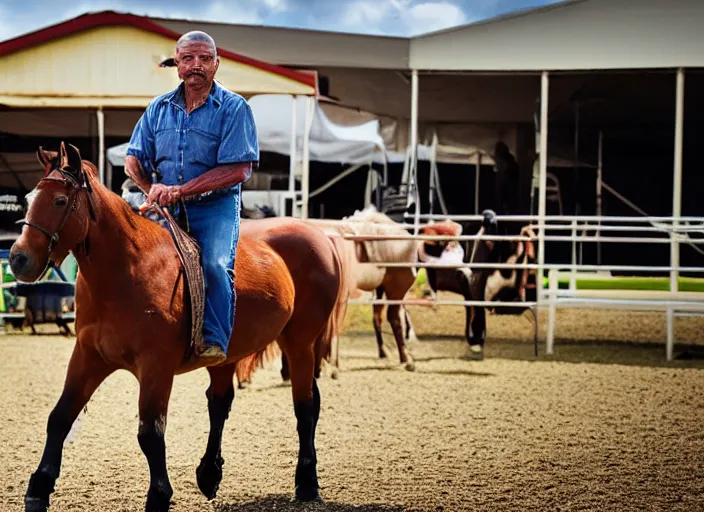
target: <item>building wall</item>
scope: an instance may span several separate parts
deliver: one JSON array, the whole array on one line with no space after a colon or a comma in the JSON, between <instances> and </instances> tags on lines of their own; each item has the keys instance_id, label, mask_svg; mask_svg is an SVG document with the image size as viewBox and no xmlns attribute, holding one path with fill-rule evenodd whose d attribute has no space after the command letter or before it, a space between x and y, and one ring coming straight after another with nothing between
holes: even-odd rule
<instances>
[{"instance_id":1,"label":"building wall","mask_svg":"<svg viewBox=\"0 0 704 512\"><path fill-rule=\"evenodd\" d=\"M179 82L175 68L159 68L159 63L173 54L175 43L172 39L128 26L113 26L93 29L71 35L0 57L0 104L13 106L50 107L93 107L104 106L127 107L145 107L153 97L173 89ZM311 88L285 77L248 65L222 58L217 77L225 87L243 94L267 93L310 93Z\"/></svg>"}]
</instances>

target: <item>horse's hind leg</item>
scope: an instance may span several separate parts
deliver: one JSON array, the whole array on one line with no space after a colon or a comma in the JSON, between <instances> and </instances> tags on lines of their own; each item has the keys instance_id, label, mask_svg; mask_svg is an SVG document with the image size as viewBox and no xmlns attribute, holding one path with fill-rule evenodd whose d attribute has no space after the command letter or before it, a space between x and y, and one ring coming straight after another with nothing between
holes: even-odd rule
<instances>
[{"instance_id":1,"label":"horse's hind leg","mask_svg":"<svg viewBox=\"0 0 704 512\"><path fill-rule=\"evenodd\" d=\"M170 502L173 492L167 472L166 461L165 433L169 400L173 382L173 371L166 365L162 366L154 364L140 370L139 375L140 390L139 401L139 413L140 417L138 435L138 442L148 462L150 473L150 483L145 510L149 512L165 512L169 510Z\"/></svg>"},{"instance_id":2,"label":"horse's hind leg","mask_svg":"<svg viewBox=\"0 0 704 512\"><path fill-rule=\"evenodd\" d=\"M202 493L210 500L216 496L222 477L222 469L224 462L221 453L222 436L225 423L228 418L235 395L233 380L235 365L230 364L226 366L208 367L211 383L206 393L210 423L210 431L206 451L196 471L198 486Z\"/></svg>"},{"instance_id":3,"label":"horse's hind leg","mask_svg":"<svg viewBox=\"0 0 704 512\"><path fill-rule=\"evenodd\" d=\"M87 347L79 341L75 347L69 363L63 391L61 397L49 416L47 428L47 437L42 458L37 470L31 475L25 498L25 512L45 512L49 506L50 494L54 492L54 486L60 472L63 444L76 418L97 388L113 370L104 361L92 347Z\"/></svg>"},{"instance_id":4,"label":"horse's hind leg","mask_svg":"<svg viewBox=\"0 0 704 512\"><path fill-rule=\"evenodd\" d=\"M411 371L415 371L415 364L412 357L408 351L406 346L401 316L402 308L398 305L389 305L387 312L387 319L391 326L397 345L399 353L400 363L404 365L407 370Z\"/></svg>"},{"instance_id":5,"label":"horse's hind leg","mask_svg":"<svg viewBox=\"0 0 704 512\"><path fill-rule=\"evenodd\" d=\"M385 350L384 345L382 331L382 322L383 324L382 316L384 305L375 304L373 307L373 323L378 349L379 358L386 359L388 355ZM383 287L379 287L375 292L377 300L383 298L384 291Z\"/></svg>"},{"instance_id":6,"label":"horse's hind leg","mask_svg":"<svg viewBox=\"0 0 704 512\"><path fill-rule=\"evenodd\" d=\"M320 395L315 377L315 360L313 346L309 347L290 347L294 350L288 350L288 357L295 414L297 421L297 430L299 438L299 454L295 477L295 491L296 499L302 501L320 500L317 473L317 459L315 447L315 434L320 412ZM282 348L287 349L289 344L284 344Z\"/></svg>"}]
</instances>

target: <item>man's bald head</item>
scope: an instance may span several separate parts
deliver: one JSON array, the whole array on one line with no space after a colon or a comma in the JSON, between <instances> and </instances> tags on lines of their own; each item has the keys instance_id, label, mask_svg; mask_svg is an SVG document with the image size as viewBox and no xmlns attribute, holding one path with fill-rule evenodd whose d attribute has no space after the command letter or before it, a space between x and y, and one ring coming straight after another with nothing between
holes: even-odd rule
<instances>
[{"instance_id":1,"label":"man's bald head","mask_svg":"<svg viewBox=\"0 0 704 512\"><path fill-rule=\"evenodd\" d=\"M212 37L206 33L201 31L190 31L180 37L176 44L176 51L178 52L179 48L194 43L200 43L208 45L212 50L214 58L217 58L217 48L214 41Z\"/></svg>"}]
</instances>

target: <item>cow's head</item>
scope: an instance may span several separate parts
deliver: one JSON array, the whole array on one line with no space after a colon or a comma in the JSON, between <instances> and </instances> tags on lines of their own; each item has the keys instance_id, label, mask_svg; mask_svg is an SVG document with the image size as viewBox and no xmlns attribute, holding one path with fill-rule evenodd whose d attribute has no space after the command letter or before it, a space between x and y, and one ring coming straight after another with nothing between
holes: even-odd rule
<instances>
[{"instance_id":1,"label":"cow's head","mask_svg":"<svg viewBox=\"0 0 704 512\"><path fill-rule=\"evenodd\" d=\"M421 261L427 261L431 258L440 258L445 250L451 250L458 245L458 241L454 240L424 240L420 247L420 254L419 256ZM458 236L462 234L462 226L455 222L447 220L430 225L425 226L420 229L419 234L429 236Z\"/></svg>"}]
</instances>

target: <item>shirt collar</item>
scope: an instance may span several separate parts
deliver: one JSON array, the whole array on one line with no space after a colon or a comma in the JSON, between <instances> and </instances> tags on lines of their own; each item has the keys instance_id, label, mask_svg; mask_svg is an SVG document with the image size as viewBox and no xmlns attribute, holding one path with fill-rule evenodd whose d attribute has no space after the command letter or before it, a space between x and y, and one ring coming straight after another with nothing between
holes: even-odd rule
<instances>
[{"instance_id":1,"label":"shirt collar","mask_svg":"<svg viewBox=\"0 0 704 512\"><path fill-rule=\"evenodd\" d=\"M185 83L182 81L171 93L164 97L164 102L170 102L180 107L185 109ZM218 107L222 104L224 92L224 88L214 79L213 85L206 101L208 102L212 101Z\"/></svg>"}]
</instances>

